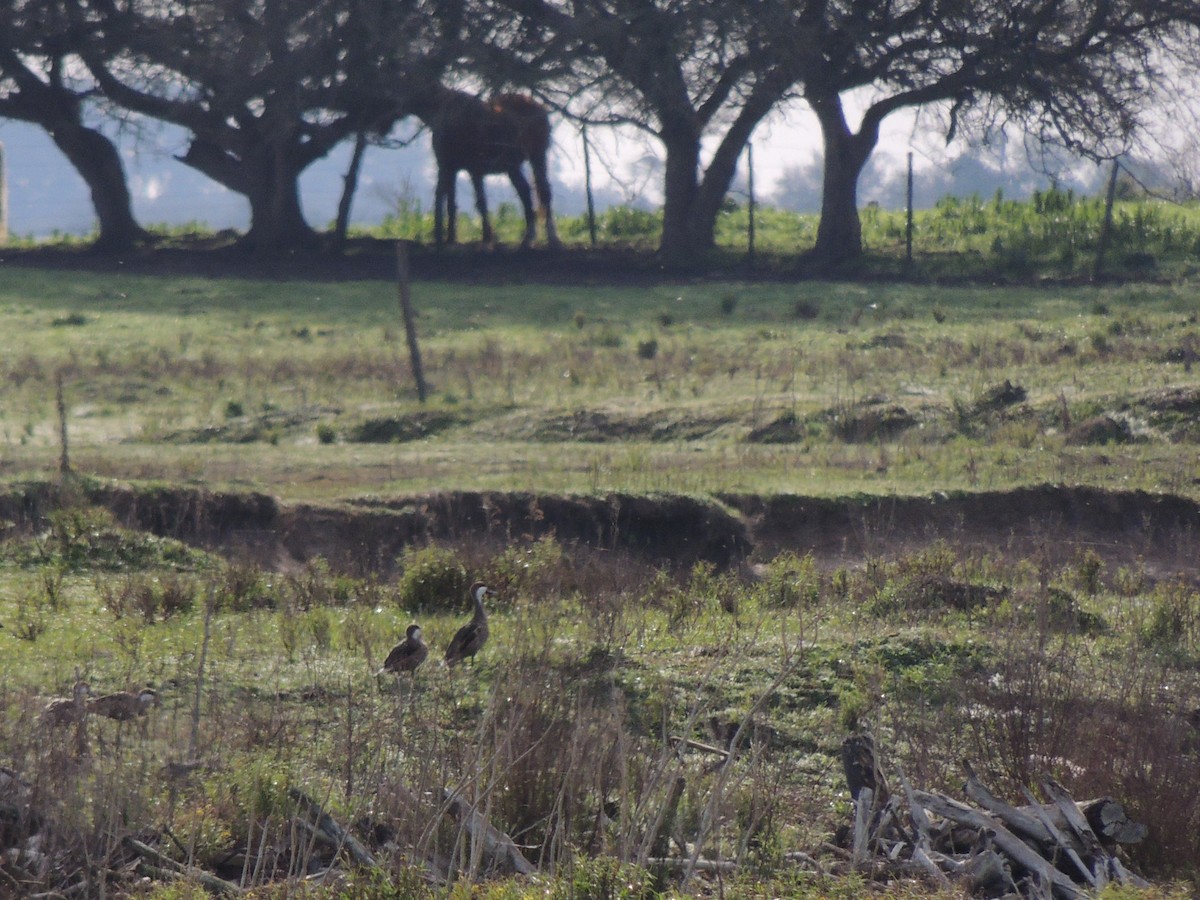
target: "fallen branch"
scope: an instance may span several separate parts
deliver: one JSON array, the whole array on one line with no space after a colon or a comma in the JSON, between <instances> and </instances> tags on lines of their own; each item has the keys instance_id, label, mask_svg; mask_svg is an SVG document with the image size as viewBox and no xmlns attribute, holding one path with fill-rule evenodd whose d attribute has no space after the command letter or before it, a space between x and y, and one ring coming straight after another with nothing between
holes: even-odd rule
<instances>
[{"instance_id":1,"label":"fallen branch","mask_svg":"<svg viewBox=\"0 0 1200 900\"><path fill-rule=\"evenodd\" d=\"M674 735L668 736L668 742L673 746L682 746L727 758L730 756L730 751L691 739Z\"/></svg>"},{"instance_id":2,"label":"fallen branch","mask_svg":"<svg viewBox=\"0 0 1200 900\"><path fill-rule=\"evenodd\" d=\"M239 895L245 892L239 886L200 869L182 864L168 857L151 847L131 837L125 837L123 843L142 859L138 866L149 875L153 877L175 880L183 878L194 880L207 889L223 894Z\"/></svg>"},{"instance_id":3,"label":"fallen branch","mask_svg":"<svg viewBox=\"0 0 1200 900\"><path fill-rule=\"evenodd\" d=\"M460 796L447 789L443 789L446 811L479 845L495 866L524 875L535 874L536 868L522 853L510 836L492 826L473 806Z\"/></svg>"},{"instance_id":4,"label":"fallen branch","mask_svg":"<svg viewBox=\"0 0 1200 900\"><path fill-rule=\"evenodd\" d=\"M303 808L318 829L331 839L335 846L345 848L356 863L367 867L376 867L377 863L369 851L355 838L344 829L317 803L297 788L291 787L288 791L289 796Z\"/></svg>"}]
</instances>

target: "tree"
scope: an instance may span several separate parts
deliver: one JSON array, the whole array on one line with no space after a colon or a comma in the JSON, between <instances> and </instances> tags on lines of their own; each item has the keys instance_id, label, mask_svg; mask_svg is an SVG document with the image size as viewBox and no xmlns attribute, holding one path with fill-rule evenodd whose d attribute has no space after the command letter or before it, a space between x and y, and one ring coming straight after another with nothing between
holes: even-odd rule
<instances>
[{"instance_id":1,"label":"tree","mask_svg":"<svg viewBox=\"0 0 1200 900\"><path fill-rule=\"evenodd\" d=\"M786 94L795 82L790 58L770 53L757 22L757 4L725 0L498 0L490 8L520 16L510 27L510 38L557 48L557 58L567 73L543 88L563 95L559 105L589 108L576 111L589 120L632 125L658 138L665 150L663 228L659 251L669 265L685 265L713 245L717 216L736 171L737 162L755 127ZM706 166L701 163L703 144L708 138L713 150Z\"/></svg>"},{"instance_id":2,"label":"tree","mask_svg":"<svg viewBox=\"0 0 1200 900\"><path fill-rule=\"evenodd\" d=\"M824 144L822 207L813 260L821 266L835 265L862 253L861 226L857 209L857 181L879 138L881 122L898 110L941 102L947 110L947 141L963 123L985 131L1004 122L1016 123L1039 142L1056 144L1099 160L1120 153L1137 128L1162 60L1184 50L1200 19L1200 6L1193 0L916 0L807 0L797 4L774 4L772 31L778 38L776 52L790 52L798 66L803 95L818 120ZM845 99L852 92L872 92L856 132L846 118Z\"/></svg>"},{"instance_id":3,"label":"tree","mask_svg":"<svg viewBox=\"0 0 1200 900\"><path fill-rule=\"evenodd\" d=\"M76 1L78 17L96 16L106 38L85 53L86 63L107 96L125 108L187 128L192 138L180 160L245 197L250 205L251 227L241 243L251 249L272 252L313 245L317 236L303 216L298 184L302 172L346 137L364 131L387 131L396 117L396 104L384 79L398 65L410 63L406 53L437 46L422 40L438 17L432 15L434 3L411 0L382 3L365 0L195 0L181 7L170 2Z\"/></svg>"},{"instance_id":4,"label":"tree","mask_svg":"<svg viewBox=\"0 0 1200 900\"><path fill-rule=\"evenodd\" d=\"M6 4L0 12L0 116L28 122L42 127L78 172L89 188L100 229L93 247L99 251L125 252L150 239L148 234L135 220L123 165L115 145L103 132L87 123L85 114L96 87L82 74L77 53L90 37L68 21L65 6L56 0L33 0Z\"/></svg>"}]
</instances>

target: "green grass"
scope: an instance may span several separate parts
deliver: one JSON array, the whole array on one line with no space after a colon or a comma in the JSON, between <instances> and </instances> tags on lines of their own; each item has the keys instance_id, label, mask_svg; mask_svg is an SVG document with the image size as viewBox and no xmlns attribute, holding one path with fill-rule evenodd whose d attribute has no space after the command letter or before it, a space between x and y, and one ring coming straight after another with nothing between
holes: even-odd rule
<instances>
[{"instance_id":1,"label":"green grass","mask_svg":"<svg viewBox=\"0 0 1200 900\"><path fill-rule=\"evenodd\" d=\"M634 287L417 283L413 295L431 400L417 404L392 285L385 282L318 283L55 273L7 268L0 273L0 330L16 338L0 366L5 387L0 416L0 447L10 476L51 472L59 462L55 376L62 373L72 463L81 471L117 478L156 479L261 488L291 499L453 487L567 491L789 491L824 495L985 488L1056 481L1193 493L1194 393L1190 364L1200 345L1197 304L1188 282L1104 287L986 287L812 282L664 284ZM1102 413L1122 417L1135 440L1101 446L1071 443L1070 427ZM980 398L1007 380L1027 392L1023 401L998 410L976 410ZM910 428L871 430L884 411L900 409ZM1172 388L1189 391L1181 409L1164 407L1159 394Z\"/></svg>"},{"instance_id":2,"label":"green grass","mask_svg":"<svg viewBox=\"0 0 1200 900\"><path fill-rule=\"evenodd\" d=\"M509 534L503 544L452 544L407 554L394 581L372 575L373 559L336 573L320 559L279 568L226 560L117 528L110 515L70 504L29 533L6 524L0 551L0 761L34 777L70 844L105 859L124 835L151 826L168 853L213 868L237 848L265 841L293 859L285 787L300 786L348 823L362 816L397 827L404 850L454 854L458 837L433 811L407 818L398 785L422 795L454 785L487 804L492 820L553 861L537 888L511 881L447 888L447 896L647 896L658 875L612 862L635 858L678 773L687 779L676 820L679 840L695 840L711 802L722 812L708 846L745 864L720 886L689 884L686 895L852 897L870 890L859 875L823 879L783 862L783 852L817 852L849 815L837 752L847 730L866 725L915 784L956 794L965 757L1008 799L1049 767L1079 796L1111 793L1154 832L1133 858L1162 887L1104 896L1182 897L1195 892L1197 754L1187 715L1195 707L1200 608L1194 584L1164 569L1050 541L1019 559L1001 547L967 553L939 543L895 554L866 552L851 566L819 565L802 550L756 560L758 573L660 571L637 559ZM61 375L72 469L85 477L266 491L291 502L416 494L439 489L843 496L990 490L1052 482L1200 496L1196 475L1200 311L1190 279L1075 286L1083 252L1070 265L1024 260L1051 279L1017 285L893 282L662 282L632 286L416 282L413 293L431 400L417 403L392 284L53 272L0 266L0 470L7 481L56 477L61 454L55 383ZM79 764L35 719L45 697L65 693L80 672L100 691L153 681L164 699L145 731L99 723L90 760ZM460 591L419 592L415 579L440 567L499 585L491 642L473 671L446 672L434 663L468 611ZM933 211L996 249L954 245L955 260L998 256L1022 227L1040 248L1039 220L1095 214L1054 197L1028 209L974 201ZM743 721L755 707L760 740L719 786L706 756L671 752L668 735L714 741L710 727ZM390 691L371 674L414 617L434 650L416 684ZM362 896L422 896L420 877L391 859L384 876L354 885ZM1146 215L1141 232L1166 247L1191 225ZM194 743L204 767L173 781L163 764L188 757ZM1078 427L1106 415L1125 425L1106 441ZM873 212L866 219L870 244L896 222ZM630 240L645 218L629 215L612 224ZM597 808L612 799L622 812L598 830ZM899 882L888 896L928 895L922 886ZM1001 213L1015 231L989 235ZM178 885L153 896L191 896ZM921 265L937 268L932 242Z\"/></svg>"}]
</instances>

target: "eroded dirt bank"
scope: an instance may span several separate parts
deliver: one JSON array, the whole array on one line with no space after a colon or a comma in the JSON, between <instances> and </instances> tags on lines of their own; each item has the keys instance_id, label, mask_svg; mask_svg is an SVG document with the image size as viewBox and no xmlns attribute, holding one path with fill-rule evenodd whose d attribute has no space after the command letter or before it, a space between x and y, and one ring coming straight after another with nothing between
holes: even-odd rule
<instances>
[{"instance_id":1,"label":"eroded dirt bank","mask_svg":"<svg viewBox=\"0 0 1200 900\"><path fill-rule=\"evenodd\" d=\"M503 543L554 534L563 544L627 553L651 563L687 567L704 560L723 568L771 558L783 550L812 555L823 565L852 565L874 558L886 558L942 540L961 550L1056 561L1089 548L1111 565L1139 564L1153 575L1181 574L1200 579L1200 503L1176 496L1047 485L1007 491L921 497L862 497L830 499L795 496L722 495L710 500L673 495L577 497L494 492L451 492L376 500L357 500L334 506L288 505L260 493L215 493L196 489L87 484L74 488L70 498L108 508L123 525L284 569L319 556L339 570L389 572L405 546L423 541ZM60 485L42 482L12 486L0 496L0 515L11 529L34 529L68 500Z\"/></svg>"}]
</instances>

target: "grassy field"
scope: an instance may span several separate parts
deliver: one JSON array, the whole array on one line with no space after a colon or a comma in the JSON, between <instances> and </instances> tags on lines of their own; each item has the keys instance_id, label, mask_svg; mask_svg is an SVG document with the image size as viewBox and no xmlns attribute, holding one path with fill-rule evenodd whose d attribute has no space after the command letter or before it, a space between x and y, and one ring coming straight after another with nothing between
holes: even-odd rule
<instances>
[{"instance_id":1,"label":"grassy field","mask_svg":"<svg viewBox=\"0 0 1200 900\"><path fill-rule=\"evenodd\" d=\"M1200 603L1194 568L1168 573L1049 539L1036 553L966 552L944 542L825 567L799 547L736 570L660 568L634 556L522 536L411 547L392 577L334 570L322 559L276 565L214 555L126 528L72 490L102 480L265 492L291 503L398 497L445 489L590 494L922 495L1057 483L1198 497L1200 303L1189 279L1087 286L1052 281L1016 286L882 282L657 280L613 285L528 283L519 273L486 282L416 281L413 295L430 399L417 402L394 284L44 270L0 265L0 474L15 497L31 482L58 481L65 421L71 470L58 507L6 526L0 568L0 761L31 781L56 863L14 857L1 888L199 897L195 878L137 885L127 837L271 896L642 897L657 893L824 897L936 895L920 879L875 886L826 847L850 813L838 753L843 736L864 726L915 784L958 796L964 757L1008 798L1050 770L1079 797L1113 794L1152 834L1128 859L1159 886L1104 896L1185 897L1195 891L1200 773L1194 710L1200 709ZM92 721L85 756L72 733L39 724L40 707L83 675L98 693L152 682L162 698L144 725ZM330 856L300 827L287 789L300 788L371 842L381 869L335 887L301 886L300 876ZM540 880L485 880L460 831L436 811L443 787L464 792L542 868ZM477 576L496 586L491 642L473 667L440 668L441 649L469 613L465 584ZM434 650L416 678L399 682L371 674L414 618ZM646 860L685 851L738 862L736 873L679 880ZM736 763L718 771L705 751L678 751L668 737L718 744L743 724ZM423 876L449 869L455 886L431 888ZM820 873L787 856L798 851L819 859Z\"/></svg>"},{"instance_id":2,"label":"grassy field","mask_svg":"<svg viewBox=\"0 0 1200 900\"><path fill-rule=\"evenodd\" d=\"M440 486L551 491L888 493L997 488L1052 481L1197 494L1195 445L1200 394L1190 368L1200 351L1197 301L1189 283L1095 287L951 287L882 283L670 283L642 286L417 283L413 292L430 400L418 404L393 285L386 282L321 283L93 275L0 269L0 327L11 339L3 361L0 462L8 476L55 471L61 451L55 379L61 377L72 461L80 471L116 478L151 479L268 490L288 500L418 491Z\"/></svg>"}]
</instances>

